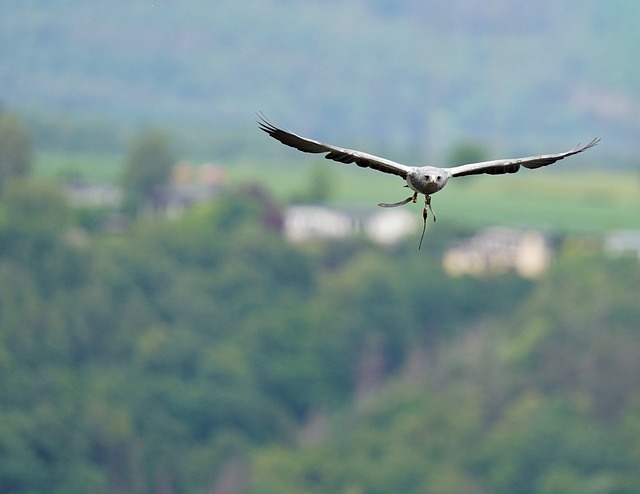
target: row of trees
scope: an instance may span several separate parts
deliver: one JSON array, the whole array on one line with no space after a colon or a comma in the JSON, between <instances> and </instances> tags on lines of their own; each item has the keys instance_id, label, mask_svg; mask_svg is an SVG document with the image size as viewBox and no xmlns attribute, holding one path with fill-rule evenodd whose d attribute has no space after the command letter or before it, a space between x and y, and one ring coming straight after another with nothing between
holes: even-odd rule
<instances>
[{"instance_id":1,"label":"row of trees","mask_svg":"<svg viewBox=\"0 0 640 494\"><path fill-rule=\"evenodd\" d=\"M168 133L158 130L147 130L132 136L125 150L122 170L119 181L123 192L122 210L131 215L135 215L141 208L141 204L159 187L165 185L170 181L172 169L178 161L178 156ZM19 115L3 110L0 105L0 189L7 180L29 176L33 168L32 160L35 146L31 134ZM319 166L311 170L308 186L304 189L294 193L290 199L294 202L320 202L328 200L334 187L329 167ZM453 148L449 158L449 163L460 164L487 159L487 153L482 144L471 141L463 141ZM83 170L66 170L67 178L83 178Z\"/></svg>"},{"instance_id":2,"label":"row of trees","mask_svg":"<svg viewBox=\"0 0 640 494\"><path fill-rule=\"evenodd\" d=\"M17 115L4 111L0 102L0 190L6 181L13 177L25 176L30 172L32 157L32 148L30 136L21 120Z\"/></svg>"},{"instance_id":3,"label":"row of trees","mask_svg":"<svg viewBox=\"0 0 640 494\"><path fill-rule=\"evenodd\" d=\"M129 144L125 157L121 182L124 193L124 210L130 213L135 213L141 202L155 188L168 182L171 175L171 171L177 160L168 135L162 131L150 130L134 136ZM0 104L0 191L6 183L12 179L28 177L31 173L34 150L33 139L21 118L16 114L3 109Z\"/></svg>"}]
</instances>

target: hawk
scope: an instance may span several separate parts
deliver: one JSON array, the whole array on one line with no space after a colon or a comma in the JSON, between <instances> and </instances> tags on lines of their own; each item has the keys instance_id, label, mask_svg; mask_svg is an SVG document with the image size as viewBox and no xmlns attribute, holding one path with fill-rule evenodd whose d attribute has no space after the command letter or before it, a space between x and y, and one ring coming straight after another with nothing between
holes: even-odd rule
<instances>
[{"instance_id":1,"label":"hawk","mask_svg":"<svg viewBox=\"0 0 640 494\"><path fill-rule=\"evenodd\" d=\"M259 115L258 126L266 133L283 144L308 153L324 153L326 159L348 164L353 163L360 167L369 168L401 177L413 194L404 200L394 203L377 203L381 207L388 208L401 206L410 202L417 203L418 194L423 194L425 198L423 213L423 229L419 247L420 249L426 226L428 211L432 213L435 222L436 217L431 206L431 195L443 189L450 178L472 175L483 174L494 175L517 172L521 167L536 169L582 152L597 145L600 139L595 138L583 147L579 145L568 151L557 153L518 158L511 158L473 163L450 167L420 166L409 166L360 151L330 145L289 132L277 127L268 121L263 115Z\"/></svg>"}]
</instances>

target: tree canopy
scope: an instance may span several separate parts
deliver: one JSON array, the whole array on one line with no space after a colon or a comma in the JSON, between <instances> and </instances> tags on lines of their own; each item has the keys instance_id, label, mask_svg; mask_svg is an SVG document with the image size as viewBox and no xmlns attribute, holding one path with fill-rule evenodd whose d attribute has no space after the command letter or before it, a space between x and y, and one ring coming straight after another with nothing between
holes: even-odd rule
<instances>
[{"instance_id":1,"label":"tree canopy","mask_svg":"<svg viewBox=\"0 0 640 494\"><path fill-rule=\"evenodd\" d=\"M8 179L15 177L23 177L29 174L32 160L32 155L31 138L22 121L18 116L12 113L4 111L0 107L0 191Z\"/></svg>"},{"instance_id":2,"label":"tree canopy","mask_svg":"<svg viewBox=\"0 0 640 494\"><path fill-rule=\"evenodd\" d=\"M285 242L271 217L278 212L265 194L233 190L177 219L139 222L120 234L81 231L76 215L52 186L11 181L0 202L0 492L141 493L231 492L235 493L424 492L514 492L544 494L597 488L605 492L632 493L640 490L640 398L636 389L640 375L637 295L640 281L637 259L611 259L592 253L562 253L546 278L534 283L510 275L482 278L448 278L441 269L438 247L417 253L413 241L388 251L360 239L298 246Z\"/></svg>"},{"instance_id":3,"label":"tree canopy","mask_svg":"<svg viewBox=\"0 0 640 494\"><path fill-rule=\"evenodd\" d=\"M141 206L142 202L157 188L168 183L171 175L171 170L176 162L176 157L171 147L168 135L160 131L154 130L137 135L130 144L125 160L122 183L125 196L125 207L130 211L134 211Z\"/></svg>"}]
</instances>

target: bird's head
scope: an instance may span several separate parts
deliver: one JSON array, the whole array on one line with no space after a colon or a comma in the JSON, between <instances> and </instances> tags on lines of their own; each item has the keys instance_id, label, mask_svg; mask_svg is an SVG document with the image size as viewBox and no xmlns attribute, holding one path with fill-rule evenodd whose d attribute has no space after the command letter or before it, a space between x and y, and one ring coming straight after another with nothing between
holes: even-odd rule
<instances>
[{"instance_id":1,"label":"bird's head","mask_svg":"<svg viewBox=\"0 0 640 494\"><path fill-rule=\"evenodd\" d=\"M436 173L427 173L423 176L427 183L432 183L440 185L442 184L444 180L444 176L442 174Z\"/></svg>"},{"instance_id":2,"label":"bird's head","mask_svg":"<svg viewBox=\"0 0 640 494\"><path fill-rule=\"evenodd\" d=\"M427 166L425 167L416 168L408 177L408 182L410 182L410 187L414 190L421 193L430 194L436 192L445 186L450 176L446 170L441 168Z\"/></svg>"}]
</instances>

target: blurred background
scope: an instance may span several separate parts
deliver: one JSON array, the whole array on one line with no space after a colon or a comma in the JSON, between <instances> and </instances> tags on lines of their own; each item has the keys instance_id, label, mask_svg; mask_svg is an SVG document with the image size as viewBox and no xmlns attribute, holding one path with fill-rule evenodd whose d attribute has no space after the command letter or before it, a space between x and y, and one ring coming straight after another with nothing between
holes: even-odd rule
<instances>
[{"instance_id":1,"label":"blurred background","mask_svg":"<svg viewBox=\"0 0 640 494\"><path fill-rule=\"evenodd\" d=\"M385 494L390 493L638 493L640 489L640 170L637 156L640 127L639 3L632 1L454 1L337 0L150 1L0 1L0 493L272 494L289 493ZM395 202L407 196L398 178L331 162L283 147L258 130L256 112L302 135L411 164L451 165L480 160L558 152L600 136L599 147L548 168L506 176L461 177L432 199L439 222L428 225L423 249L418 251L421 205L380 212L377 201Z\"/></svg>"}]
</instances>

